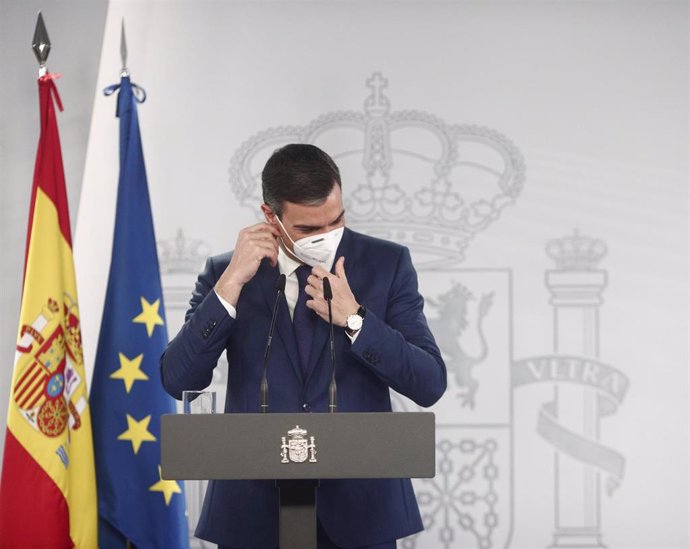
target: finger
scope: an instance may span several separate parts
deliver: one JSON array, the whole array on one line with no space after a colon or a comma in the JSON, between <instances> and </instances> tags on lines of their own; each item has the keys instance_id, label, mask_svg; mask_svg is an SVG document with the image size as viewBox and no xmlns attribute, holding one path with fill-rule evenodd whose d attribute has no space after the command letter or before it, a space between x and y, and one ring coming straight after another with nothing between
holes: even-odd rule
<instances>
[{"instance_id":1,"label":"finger","mask_svg":"<svg viewBox=\"0 0 690 549\"><path fill-rule=\"evenodd\" d=\"M305 304L308 308L312 310L320 317L324 320L328 321L328 312L327 307L323 305L324 304L313 300L308 300Z\"/></svg>"},{"instance_id":2,"label":"finger","mask_svg":"<svg viewBox=\"0 0 690 549\"><path fill-rule=\"evenodd\" d=\"M277 242L277 235L268 230L262 230L260 231L256 231L248 233L245 237L250 241L254 241Z\"/></svg>"},{"instance_id":3,"label":"finger","mask_svg":"<svg viewBox=\"0 0 690 549\"><path fill-rule=\"evenodd\" d=\"M263 242L255 242L251 247L247 249L247 253L250 255L260 254L264 257L277 257L278 252L277 248L269 243Z\"/></svg>"},{"instance_id":4,"label":"finger","mask_svg":"<svg viewBox=\"0 0 690 549\"><path fill-rule=\"evenodd\" d=\"M248 236L253 237L271 238L275 238L274 233L269 225L265 225L265 226L258 229L254 230L248 232Z\"/></svg>"},{"instance_id":5,"label":"finger","mask_svg":"<svg viewBox=\"0 0 690 549\"><path fill-rule=\"evenodd\" d=\"M344 269L345 257L341 256L337 261L335 265L335 273L338 277L343 279L347 282L347 277Z\"/></svg>"},{"instance_id":6,"label":"finger","mask_svg":"<svg viewBox=\"0 0 690 549\"><path fill-rule=\"evenodd\" d=\"M312 286L318 289L323 287L323 278L312 274L308 276L307 281L306 281L308 285Z\"/></svg>"},{"instance_id":7,"label":"finger","mask_svg":"<svg viewBox=\"0 0 690 549\"><path fill-rule=\"evenodd\" d=\"M254 242L251 247L247 248L247 254L252 255L261 254L265 257L278 258L278 246L274 246L273 243L263 241L259 242Z\"/></svg>"},{"instance_id":8,"label":"finger","mask_svg":"<svg viewBox=\"0 0 690 549\"><path fill-rule=\"evenodd\" d=\"M271 225L265 221L261 221L261 222L245 227L245 230L252 232L264 230L272 226Z\"/></svg>"},{"instance_id":9,"label":"finger","mask_svg":"<svg viewBox=\"0 0 690 549\"><path fill-rule=\"evenodd\" d=\"M273 248L277 246L272 243L271 238L263 238L255 236L244 235L238 239L236 247L237 250L246 250L250 251L257 247L269 247Z\"/></svg>"},{"instance_id":10,"label":"finger","mask_svg":"<svg viewBox=\"0 0 690 549\"><path fill-rule=\"evenodd\" d=\"M273 247L264 245L264 246L257 245L252 248L246 252L246 257L252 258L256 261L261 262L264 258L268 258L274 267L277 262L277 251Z\"/></svg>"},{"instance_id":11,"label":"finger","mask_svg":"<svg viewBox=\"0 0 690 549\"><path fill-rule=\"evenodd\" d=\"M261 222L256 224L243 228L241 232L248 233L254 233L259 232L265 230L265 228L268 224L265 222Z\"/></svg>"},{"instance_id":12,"label":"finger","mask_svg":"<svg viewBox=\"0 0 690 549\"><path fill-rule=\"evenodd\" d=\"M273 238L276 238L281 236L281 232L277 226L273 224L265 223L265 229L267 229L271 234Z\"/></svg>"},{"instance_id":13,"label":"finger","mask_svg":"<svg viewBox=\"0 0 690 549\"><path fill-rule=\"evenodd\" d=\"M280 237L281 233L279 229L276 225L265 223L264 225L264 229L274 237Z\"/></svg>"},{"instance_id":14,"label":"finger","mask_svg":"<svg viewBox=\"0 0 690 549\"><path fill-rule=\"evenodd\" d=\"M278 263L278 252L277 248L273 249L273 247L270 252L264 257L268 258L272 267L276 267Z\"/></svg>"},{"instance_id":15,"label":"finger","mask_svg":"<svg viewBox=\"0 0 690 549\"><path fill-rule=\"evenodd\" d=\"M248 238L257 238L276 239L280 234L279 230L274 226L265 222L255 224L242 230L241 233L244 233L244 236Z\"/></svg>"},{"instance_id":16,"label":"finger","mask_svg":"<svg viewBox=\"0 0 690 549\"><path fill-rule=\"evenodd\" d=\"M305 288L305 293L313 299L322 299L322 294L319 289L320 288L310 285L306 285Z\"/></svg>"},{"instance_id":17,"label":"finger","mask_svg":"<svg viewBox=\"0 0 690 549\"><path fill-rule=\"evenodd\" d=\"M268 247L267 248L277 249L278 245L276 240L269 236L268 238L264 237L253 236L248 238L245 242L246 245L249 246Z\"/></svg>"},{"instance_id":18,"label":"finger","mask_svg":"<svg viewBox=\"0 0 690 549\"><path fill-rule=\"evenodd\" d=\"M329 272L324 269L320 266L315 266L312 270L312 274L320 278L322 278L326 276L328 276Z\"/></svg>"}]
</instances>

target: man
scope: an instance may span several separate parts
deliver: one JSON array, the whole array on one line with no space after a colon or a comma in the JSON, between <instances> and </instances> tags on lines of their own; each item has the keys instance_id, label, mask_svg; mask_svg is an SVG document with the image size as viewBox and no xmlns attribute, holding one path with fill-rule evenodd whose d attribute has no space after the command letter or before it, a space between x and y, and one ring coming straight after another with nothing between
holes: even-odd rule
<instances>
[{"instance_id":1,"label":"man","mask_svg":"<svg viewBox=\"0 0 690 549\"><path fill-rule=\"evenodd\" d=\"M271 412L327 412L331 368L327 303L323 296L323 278L328 277L333 292L332 309L337 357L338 412L390 412L390 387L422 406L430 406L440 398L446 387L446 369L423 313L423 298L418 294L416 274L407 248L346 229L339 170L328 155L313 145L292 144L275 151L262 172L264 222L241 230L233 252L210 258L196 285L184 325L161 357L161 376L166 390L178 400L184 390L200 390L209 385L219 356L226 351L229 367L225 413L258 413L263 354L280 272L287 276L285 295L278 314L269 370ZM317 504L319 548L395 549L395 540L423 529L410 479L323 480L318 490ZM209 484L196 536L218 543L221 549L274 549L278 543L278 493L272 481L216 481Z\"/></svg>"}]
</instances>

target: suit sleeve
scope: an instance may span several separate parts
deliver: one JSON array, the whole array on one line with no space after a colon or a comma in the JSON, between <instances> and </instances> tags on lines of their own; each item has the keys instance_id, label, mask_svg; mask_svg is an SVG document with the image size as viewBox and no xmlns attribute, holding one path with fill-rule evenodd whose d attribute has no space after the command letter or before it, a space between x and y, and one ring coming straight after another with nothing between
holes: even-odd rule
<instances>
[{"instance_id":1,"label":"suit sleeve","mask_svg":"<svg viewBox=\"0 0 690 549\"><path fill-rule=\"evenodd\" d=\"M393 389L424 407L432 406L444 394L447 384L446 367L430 330L423 312L423 298L418 291L417 276L411 261L409 250L403 248L389 294L385 318L380 317L368 310L361 330L350 350L360 362L364 364Z\"/></svg>"},{"instance_id":2,"label":"suit sleeve","mask_svg":"<svg viewBox=\"0 0 690 549\"><path fill-rule=\"evenodd\" d=\"M227 339L234 321L220 301L213 288L218 277L215 272L213 258L209 258L203 272L199 275L185 319L185 323L180 331L168 345L160 359L160 370L163 387L170 395L179 400L184 390L202 390L211 383L213 370L226 346Z\"/></svg>"}]
</instances>

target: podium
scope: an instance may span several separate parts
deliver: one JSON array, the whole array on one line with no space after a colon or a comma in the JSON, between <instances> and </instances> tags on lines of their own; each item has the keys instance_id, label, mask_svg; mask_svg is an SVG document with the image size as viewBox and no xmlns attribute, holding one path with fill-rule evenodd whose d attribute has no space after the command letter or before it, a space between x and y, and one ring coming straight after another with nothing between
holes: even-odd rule
<instances>
[{"instance_id":1,"label":"podium","mask_svg":"<svg viewBox=\"0 0 690 549\"><path fill-rule=\"evenodd\" d=\"M163 415L161 427L162 478L170 480L224 480L236 479L275 480L279 493L279 549L316 549L316 496L319 479L412 478L432 478L435 474L435 415L429 412L409 413L300 413Z\"/></svg>"}]
</instances>

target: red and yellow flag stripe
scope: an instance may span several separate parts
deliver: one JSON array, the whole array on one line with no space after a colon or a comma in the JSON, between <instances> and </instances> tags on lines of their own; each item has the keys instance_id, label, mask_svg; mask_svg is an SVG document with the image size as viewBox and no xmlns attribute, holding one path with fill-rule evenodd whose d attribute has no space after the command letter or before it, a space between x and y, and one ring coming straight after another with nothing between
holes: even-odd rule
<instances>
[{"instance_id":1,"label":"red and yellow flag stripe","mask_svg":"<svg viewBox=\"0 0 690 549\"><path fill-rule=\"evenodd\" d=\"M9 406L0 491L0 549L61 549L66 548L97 549L97 502L91 424L83 356L67 197L54 103L61 107L52 74L39 79L41 130L35 169L29 218L21 308Z\"/></svg>"}]
</instances>

